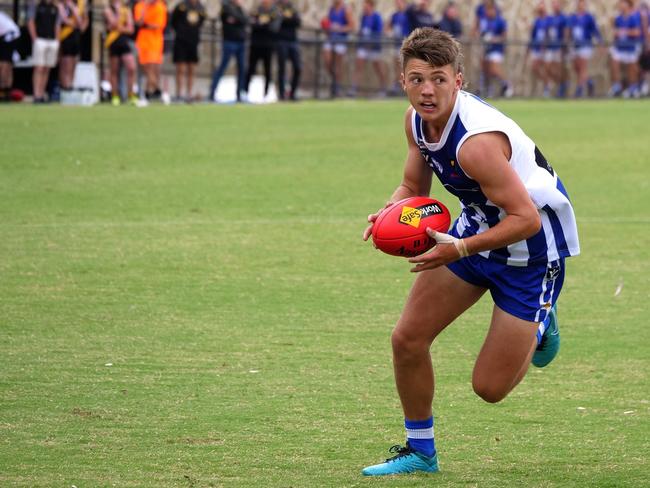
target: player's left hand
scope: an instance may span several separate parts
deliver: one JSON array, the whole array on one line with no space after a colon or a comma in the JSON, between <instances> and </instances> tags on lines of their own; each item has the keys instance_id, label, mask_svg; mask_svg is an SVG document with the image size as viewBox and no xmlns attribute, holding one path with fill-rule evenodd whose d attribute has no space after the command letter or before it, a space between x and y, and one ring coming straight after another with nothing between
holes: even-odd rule
<instances>
[{"instance_id":1,"label":"player's left hand","mask_svg":"<svg viewBox=\"0 0 650 488\"><path fill-rule=\"evenodd\" d=\"M426 231L429 236L436 241L436 245L428 252L418 256L409 259L409 262L417 265L410 272L420 272L426 270L430 270L457 260L462 256L454 242L459 240L448 234L435 231L427 227Z\"/></svg>"}]
</instances>

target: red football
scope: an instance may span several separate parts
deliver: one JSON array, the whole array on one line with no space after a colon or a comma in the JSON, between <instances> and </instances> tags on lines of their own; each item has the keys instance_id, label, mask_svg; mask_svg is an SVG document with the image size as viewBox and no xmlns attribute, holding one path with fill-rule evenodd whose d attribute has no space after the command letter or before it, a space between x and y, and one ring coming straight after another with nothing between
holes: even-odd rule
<instances>
[{"instance_id":1,"label":"red football","mask_svg":"<svg viewBox=\"0 0 650 488\"><path fill-rule=\"evenodd\" d=\"M375 247L388 254L397 256L412 257L423 253L432 248L435 243L426 233L427 227L440 232L447 232L449 228L451 219L449 211L440 201L427 197L410 197L402 200L385 209L379 216L372 227L372 236Z\"/></svg>"}]
</instances>

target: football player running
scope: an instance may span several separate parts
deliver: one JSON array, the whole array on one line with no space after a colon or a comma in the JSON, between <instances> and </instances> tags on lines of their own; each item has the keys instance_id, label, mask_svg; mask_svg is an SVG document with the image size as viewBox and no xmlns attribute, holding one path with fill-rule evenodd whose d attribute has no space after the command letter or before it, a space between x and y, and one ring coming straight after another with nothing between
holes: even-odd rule
<instances>
[{"instance_id":1,"label":"football player running","mask_svg":"<svg viewBox=\"0 0 650 488\"><path fill-rule=\"evenodd\" d=\"M430 345L445 328L489 291L494 305L487 335L475 363L472 378L473 389L485 402L496 403L505 398L525 376L531 361L538 367L547 366L559 349L556 303L563 284L566 257L579 255L578 233L573 208L562 182L535 144L516 123L480 99L463 90L463 57L459 43L445 32L428 28L416 29L405 41L401 49L403 88L411 105L405 114L405 130L408 146L403 178L386 206L407 197L429 194L433 175L460 201L461 213L447 234L427 230L437 244L430 252L409 259L417 276L400 318L392 334L394 375L405 418L406 444L390 448L394 456L382 463L364 468L362 473L369 476L438 471L438 459L434 438L432 407L434 392L434 374L430 353ZM362 237L369 239L378 212L368 216L370 224Z\"/></svg>"}]
</instances>

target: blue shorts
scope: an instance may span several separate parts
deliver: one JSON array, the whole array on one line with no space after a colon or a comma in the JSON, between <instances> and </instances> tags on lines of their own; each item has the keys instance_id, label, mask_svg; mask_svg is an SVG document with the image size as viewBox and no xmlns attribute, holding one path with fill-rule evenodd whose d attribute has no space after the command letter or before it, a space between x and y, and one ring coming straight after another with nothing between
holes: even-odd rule
<instances>
[{"instance_id":1,"label":"blue shorts","mask_svg":"<svg viewBox=\"0 0 650 488\"><path fill-rule=\"evenodd\" d=\"M476 286L488 289L495 304L507 313L524 320L532 322L540 322L545 319L552 306L556 303L563 285L565 270L564 258L548 263L534 264L521 267L508 265L492 261L479 255L473 255L454 262L446 266L461 279Z\"/></svg>"}]
</instances>

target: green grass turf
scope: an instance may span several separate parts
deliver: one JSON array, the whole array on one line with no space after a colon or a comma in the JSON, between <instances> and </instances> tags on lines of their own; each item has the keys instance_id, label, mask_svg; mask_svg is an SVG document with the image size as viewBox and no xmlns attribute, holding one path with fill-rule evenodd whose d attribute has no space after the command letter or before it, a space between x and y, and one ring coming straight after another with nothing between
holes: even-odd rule
<instances>
[{"instance_id":1,"label":"green grass turf","mask_svg":"<svg viewBox=\"0 0 650 488\"><path fill-rule=\"evenodd\" d=\"M486 330L491 304L484 299L438 339L432 350L437 373L436 429L442 474L388 479L362 479L359 469L386 457L388 446L403 441L402 415L393 385L389 337L413 278L403 260L382 255L360 240L366 215L382 204L399 181L404 157L403 102L331 102L268 106L213 106L85 109L20 106L0 108L0 486L313 487L376 486L587 487L644 486L650 483L649 235L648 198L650 191L648 102L510 102L498 104L532 136L561 175L573 199L579 222L583 255L570 261L560 309L562 353L549 369L532 371L502 404L486 405L471 392L470 371ZM433 190L457 215L458 205L435 183Z\"/></svg>"}]
</instances>

